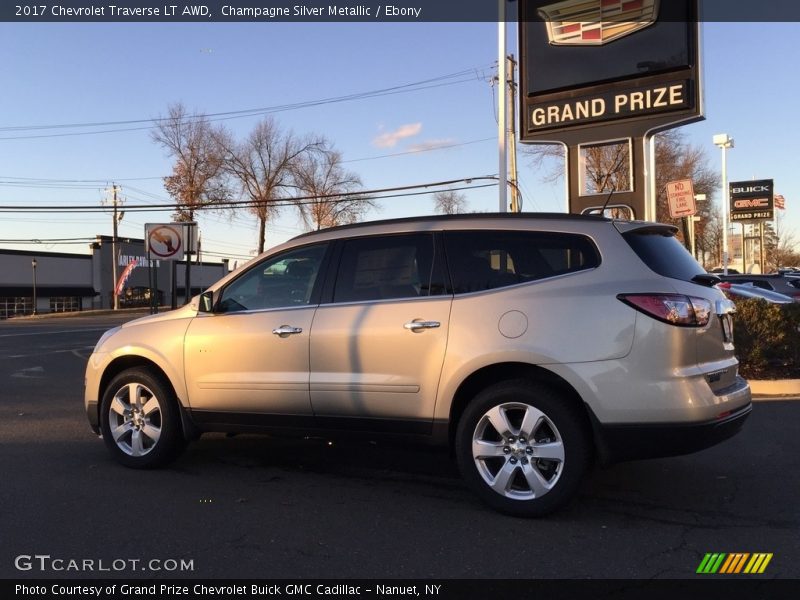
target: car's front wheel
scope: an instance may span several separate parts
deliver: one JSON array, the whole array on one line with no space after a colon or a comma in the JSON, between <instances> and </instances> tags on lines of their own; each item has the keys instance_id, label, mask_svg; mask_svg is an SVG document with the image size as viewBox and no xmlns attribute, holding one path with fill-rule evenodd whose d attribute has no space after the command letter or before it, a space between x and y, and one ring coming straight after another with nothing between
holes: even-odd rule
<instances>
[{"instance_id":1,"label":"car's front wheel","mask_svg":"<svg viewBox=\"0 0 800 600\"><path fill-rule=\"evenodd\" d=\"M590 442L584 418L575 406L550 388L528 380L515 380L494 385L480 392L468 406L459 421L456 438L456 456L462 476L474 491L487 503L500 511L519 516L540 516L561 508L573 497L588 466L590 457Z\"/></svg>"},{"instance_id":2,"label":"car's front wheel","mask_svg":"<svg viewBox=\"0 0 800 600\"><path fill-rule=\"evenodd\" d=\"M124 371L115 377L107 388L101 404L101 430L106 445L117 460L126 466L134 468L152 468L161 466L173 460L182 449L185 443L181 430L177 402L170 386L148 369L136 368Z\"/></svg>"}]
</instances>

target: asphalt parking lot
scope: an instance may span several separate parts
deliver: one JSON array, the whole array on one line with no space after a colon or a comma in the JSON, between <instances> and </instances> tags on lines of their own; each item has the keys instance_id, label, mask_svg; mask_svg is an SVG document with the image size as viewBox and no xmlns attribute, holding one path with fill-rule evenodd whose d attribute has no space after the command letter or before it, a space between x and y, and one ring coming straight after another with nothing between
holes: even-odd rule
<instances>
[{"instance_id":1,"label":"asphalt parking lot","mask_svg":"<svg viewBox=\"0 0 800 600\"><path fill-rule=\"evenodd\" d=\"M112 462L103 445L89 430L82 406L84 362L103 330L131 316L103 316L0 322L0 473L1 578L128 576L153 560L191 563L191 570L151 568L148 577L254 578L692 578L706 552L774 553L763 578L800 578L800 464L800 402L790 400L758 401L743 433L719 446L691 456L623 464L594 471L569 509L541 520L522 520L497 514L482 505L462 484L447 452L370 442L330 443L325 439L286 440L255 436L204 435L169 469L145 472L128 470ZM111 573L57 571L52 568L20 570L18 556L36 554L69 560L139 561Z\"/></svg>"}]
</instances>

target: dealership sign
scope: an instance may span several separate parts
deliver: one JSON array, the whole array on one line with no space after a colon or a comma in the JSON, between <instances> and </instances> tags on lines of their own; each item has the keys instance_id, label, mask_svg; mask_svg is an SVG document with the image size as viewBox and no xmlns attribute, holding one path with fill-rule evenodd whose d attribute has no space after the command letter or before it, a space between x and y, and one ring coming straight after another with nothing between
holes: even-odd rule
<instances>
[{"instance_id":1,"label":"dealership sign","mask_svg":"<svg viewBox=\"0 0 800 600\"><path fill-rule=\"evenodd\" d=\"M729 187L731 221L753 221L772 220L774 216L774 183L772 179L738 182L730 182Z\"/></svg>"},{"instance_id":2,"label":"dealership sign","mask_svg":"<svg viewBox=\"0 0 800 600\"><path fill-rule=\"evenodd\" d=\"M566 174L570 213L595 212L603 206L602 195L582 184L587 180L582 150L593 145L615 143L630 157L630 187L614 194L614 203L629 206L634 219L656 219L654 194L647 195L651 171L646 168L649 141L656 132L703 119L702 71L699 47L699 0L518 0L520 142L526 143L561 143L567 147Z\"/></svg>"},{"instance_id":3,"label":"dealership sign","mask_svg":"<svg viewBox=\"0 0 800 600\"><path fill-rule=\"evenodd\" d=\"M642 121L644 131L681 122L688 122L703 118L699 84L698 27L695 2L688 0L567 0L555 3L547 0L520 0L520 53L522 141L571 141L558 134L600 123Z\"/></svg>"},{"instance_id":4,"label":"dealership sign","mask_svg":"<svg viewBox=\"0 0 800 600\"><path fill-rule=\"evenodd\" d=\"M613 120L621 118L657 114L691 107L691 81L686 80L647 86L633 90L611 91L550 103L544 102L531 107L529 126L529 132L566 127L566 126Z\"/></svg>"}]
</instances>

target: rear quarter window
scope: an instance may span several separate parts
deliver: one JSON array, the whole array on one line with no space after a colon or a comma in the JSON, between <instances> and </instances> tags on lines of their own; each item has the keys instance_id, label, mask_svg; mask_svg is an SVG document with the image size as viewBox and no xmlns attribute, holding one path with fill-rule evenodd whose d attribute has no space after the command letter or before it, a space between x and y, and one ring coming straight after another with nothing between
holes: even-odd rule
<instances>
[{"instance_id":1,"label":"rear quarter window","mask_svg":"<svg viewBox=\"0 0 800 600\"><path fill-rule=\"evenodd\" d=\"M652 270L662 276L686 281L690 281L697 275L706 273L689 252L674 236L662 231L637 230L623 234L624 238L640 259Z\"/></svg>"}]
</instances>

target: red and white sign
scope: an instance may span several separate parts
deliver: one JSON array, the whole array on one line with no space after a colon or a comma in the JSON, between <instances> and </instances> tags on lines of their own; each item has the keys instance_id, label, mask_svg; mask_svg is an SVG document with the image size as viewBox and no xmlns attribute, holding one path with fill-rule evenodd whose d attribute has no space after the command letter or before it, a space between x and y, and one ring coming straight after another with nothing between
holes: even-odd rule
<instances>
[{"instance_id":1,"label":"red and white sign","mask_svg":"<svg viewBox=\"0 0 800 600\"><path fill-rule=\"evenodd\" d=\"M177 223L163 224L154 224L150 223L145 225L145 237L147 250L149 254L149 258L155 258L163 260L181 260L184 256L184 248L183 229L182 224Z\"/></svg>"},{"instance_id":2,"label":"red and white sign","mask_svg":"<svg viewBox=\"0 0 800 600\"><path fill-rule=\"evenodd\" d=\"M670 214L671 218L680 218L694 215L696 212L696 204L693 189L692 179L686 179L669 182L666 187Z\"/></svg>"}]
</instances>

